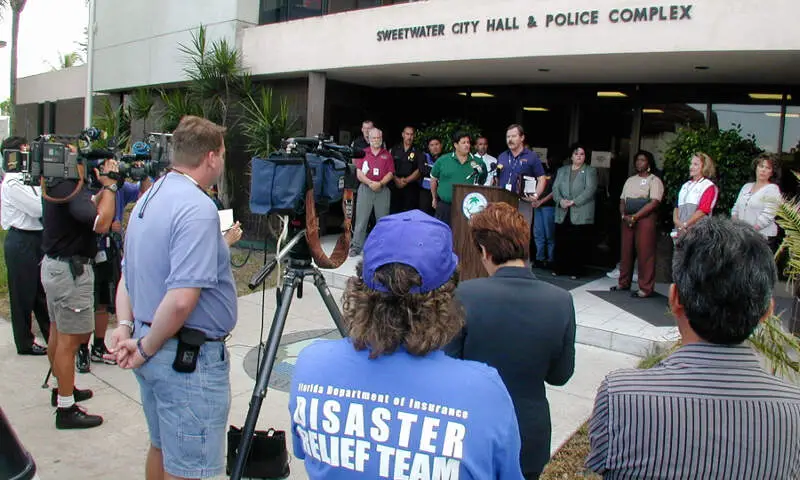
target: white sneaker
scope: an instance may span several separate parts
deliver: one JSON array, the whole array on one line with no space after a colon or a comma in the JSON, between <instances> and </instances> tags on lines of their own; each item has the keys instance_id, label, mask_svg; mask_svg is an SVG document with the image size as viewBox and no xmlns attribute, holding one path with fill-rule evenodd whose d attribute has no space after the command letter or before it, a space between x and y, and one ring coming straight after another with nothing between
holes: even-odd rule
<instances>
[{"instance_id":1,"label":"white sneaker","mask_svg":"<svg viewBox=\"0 0 800 480\"><path fill-rule=\"evenodd\" d=\"M620 275L620 270L618 265L613 271L607 273L606 276L613 279L618 279Z\"/></svg>"},{"instance_id":2,"label":"white sneaker","mask_svg":"<svg viewBox=\"0 0 800 480\"><path fill-rule=\"evenodd\" d=\"M632 276L632 282L638 283L638 274L636 273L635 272Z\"/></svg>"}]
</instances>

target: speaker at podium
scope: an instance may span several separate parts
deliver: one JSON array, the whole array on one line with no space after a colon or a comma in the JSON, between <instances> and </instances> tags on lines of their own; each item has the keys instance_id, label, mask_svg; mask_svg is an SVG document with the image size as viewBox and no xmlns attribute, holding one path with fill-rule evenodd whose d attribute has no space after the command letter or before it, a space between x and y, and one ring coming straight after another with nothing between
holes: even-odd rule
<instances>
[{"instance_id":1,"label":"speaker at podium","mask_svg":"<svg viewBox=\"0 0 800 480\"><path fill-rule=\"evenodd\" d=\"M454 249L459 258L460 280L466 280L488 276L480 260L480 252L473 242L469 230L469 217L485 208L490 203L505 202L519 209L519 195L500 187L466 184L454 184L453 189L453 199L451 207L451 228L453 233Z\"/></svg>"}]
</instances>

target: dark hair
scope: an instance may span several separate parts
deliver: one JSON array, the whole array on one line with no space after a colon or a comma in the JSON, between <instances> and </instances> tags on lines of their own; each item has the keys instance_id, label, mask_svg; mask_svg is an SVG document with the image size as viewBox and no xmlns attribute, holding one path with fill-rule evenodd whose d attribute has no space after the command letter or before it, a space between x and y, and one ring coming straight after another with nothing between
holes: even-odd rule
<instances>
[{"instance_id":1,"label":"dark hair","mask_svg":"<svg viewBox=\"0 0 800 480\"><path fill-rule=\"evenodd\" d=\"M409 129L416 133L416 127L415 127L411 125L405 125L401 131L401 132L408 128Z\"/></svg>"},{"instance_id":2,"label":"dark hair","mask_svg":"<svg viewBox=\"0 0 800 480\"><path fill-rule=\"evenodd\" d=\"M442 142L441 138L437 135L436 135L429 137L426 143L427 144L428 144L432 141L436 140L437 141L441 144Z\"/></svg>"},{"instance_id":3,"label":"dark hair","mask_svg":"<svg viewBox=\"0 0 800 480\"><path fill-rule=\"evenodd\" d=\"M204 118L189 115L182 117L179 124L173 133L174 157L173 164L180 166L196 167L201 164L205 155L209 152L219 152L223 145L226 129Z\"/></svg>"},{"instance_id":4,"label":"dark hair","mask_svg":"<svg viewBox=\"0 0 800 480\"><path fill-rule=\"evenodd\" d=\"M504 202L491 203L482 211L472 216L469 222L471 236L479 251L482 245L491 256L494 264L499 265L515 259L525 259L529 258L530 227L519 210Z\"/></svg>"},{"instance_id":5,"label":"dark hair","mask_svg":"<svg viewBox=\"0 0 800 480\"><path fill-rule=\"evenodd\" d=\"M762 153L754 159L753 163L752 168L754 174L760 164L765 161L769 163L772 169L772 173L769 179L770 183L777 183L780 181L781 173L781 168L780 159L778 155L774 154Z\"/></svg>"},{"instance_id":6,"label":"dark hair","mask_svg":"<svg viewBox=\"0 0 800 480\"><path fill-rule=\"evenodd\" d=\"M583 144L576 142L571 145L569 149L569 160L568 164L572 164L572 156L578 149L582 149L585 153L585 157L584 164L590 165L590 155L589 151Z\"/></svg>"},{"instance_id":7,"label":"dark hair","mask_svg":"<svg viewBox=\"0 0 800 480\"><path fill-rule=\"evenodd\" d=\"M393 263L377 268L374 280L391 289L389 293L372 290L362 280L363 262L358 263L355 276L349 279L343 297L343 318L354 347L359 351L369 349L371 359L394 352L398 347L404 346L411 355L423 356L444 346L460 331L464 323L464 312L454 295L459 279L458 269L445 284L433 291L417 294L409 293L412 288L422 284L421 277L415 269L405 264Z\"/></svg>"},{"instance_id":8,"label":"dark hair","mask_svg":"<svg viewBox=\"0 0 800 480\"><path fill-rule=\"evenodd\" d=\"M741 343L750 336L768 310L774 285L777 280L777 270L771 250L764 238L749 225L741 221L715 216L699 221L677 240L672 263L673 279L677 289L679 300L684 309L691 328L706 341L716 344L731 345Z\"/></svg>"},{"instance_id":9,"label":"dark hair","mask_svg":"<svg viewBox=\"0 0 800 480\"><path fill-rule=\"evenodd\" d=\"M653 154L646 150L638 150L634 156L634 163L639 156L644 156L648 163L648 168L651 172L655 172L656 168L655 160Z\"/></svg>"},{"instance_id":10,"label":"dark hair","mask_svg":"<svg viewBox=\"0 0 800 480\"><path fill-rule=\"evenodd\" d=\"M467 137L470 141L471 144L472 142L471 134L466 131L462 130L457 130L459 131L454 132L452 136L452 142L454 145L460 142L461 139Z\"/></svg>"},{"instance_id":11,"label":"dark hair","mask_svg":"<svg viewBox=\"0 0 800 480\"><path fill-rule=\"evenodd\" d=\"M525 136L525 133L523 127L519 124L512 124L507 127L506 132L513 129L517 129L520 136Z\"/></svg>"},{"instance_id":12,"label":"dark hair","mask_svg":"<svg viewBox=\"0 0 800 480\"><path fill-rule=\"evenodd\" d=\"M28 143L25 137L17 136L10 136L3 140L1 149L3 150L10 149L15 150L19 149L23 145Z\"/></svg>"}]
</instances>

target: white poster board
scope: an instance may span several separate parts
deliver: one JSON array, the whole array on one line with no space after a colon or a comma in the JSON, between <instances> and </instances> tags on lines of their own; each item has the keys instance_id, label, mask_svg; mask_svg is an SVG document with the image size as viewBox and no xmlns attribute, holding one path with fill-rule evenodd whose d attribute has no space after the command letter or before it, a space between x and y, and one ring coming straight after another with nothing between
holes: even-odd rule
<instances>
[{"instance_id":1,"label":"white poster board","mask_svg":"<svg viewBox=\"0 0 800 480\"><path fill-rule=\"evenodd\" d=\"M611 168L611 152L603 151L593 151L591 157L591 166L598 168Z\"/></svg>"},{"instance_id":2,"label":"white poster board","mask_svg":"<svg viewBox=\"0 0 800 480\"><path fill-rule=\"evenodd\" d=\"M227 209L225 210L220 210L218 211L220 222L220 228L223 233L233 227L234 223L233 209Z\"/></svg>"},{"instance_id":3,"label":"white poster board","mask_svg":"<svg viewBox=\"0 0 800 480\"><path fill-rule=\"evenodd\" d=\"M534 152L539 156L541 160L546 160L547 158L548 148L544 147L531 147L530 150Z\"/></svg>"}]
</instances>

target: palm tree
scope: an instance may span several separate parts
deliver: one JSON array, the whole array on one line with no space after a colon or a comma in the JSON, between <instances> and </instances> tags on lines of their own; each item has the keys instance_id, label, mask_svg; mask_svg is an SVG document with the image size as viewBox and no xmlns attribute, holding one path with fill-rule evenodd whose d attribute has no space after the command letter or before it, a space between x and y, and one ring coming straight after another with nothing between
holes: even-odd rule
<instances>
[{"instance_id":1,"label":"palm tree","mask_svg":"<svg viewBox=\"0 0 800 480\"><path fill-rule=\"evenodd\" d=\"M10 103L9 107L10 123L10 130L12 133L16 132L16 117L14 113L16 104L17 76L17 57L20 16L28 0L0 0L0 13L10 6L12 14L11 54L10 73Z\"/></svg>"},{"instance_id":2,"label":"palm tree","mask_svg":"<svg viewBox=\"0 0 800 480\"><path fill-rule=\"evenodd\" d=\"M79 53L74 51L66 54L59 53L59 65L51 65L51 70L53 71L65 69L82 64L83 63L83 59Z\"/></svg>"}]
</instances>

